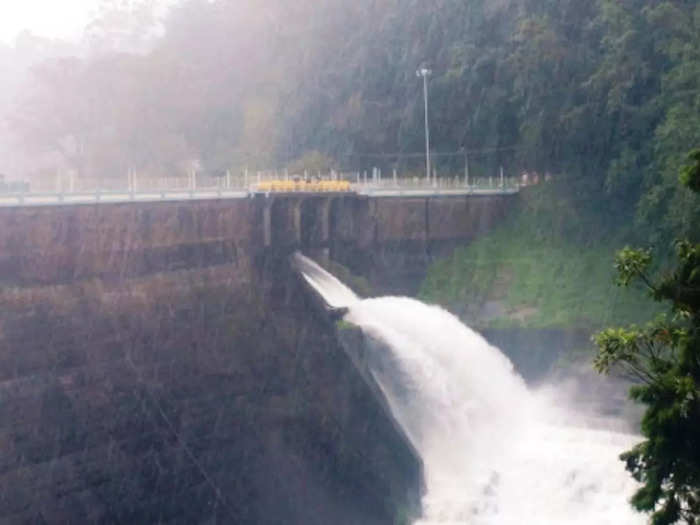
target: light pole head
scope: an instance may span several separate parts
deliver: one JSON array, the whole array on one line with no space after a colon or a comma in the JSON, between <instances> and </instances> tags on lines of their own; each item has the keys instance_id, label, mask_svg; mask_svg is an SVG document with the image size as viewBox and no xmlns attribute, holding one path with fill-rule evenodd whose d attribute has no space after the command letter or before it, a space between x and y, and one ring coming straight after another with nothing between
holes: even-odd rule
<instances>
[{"instance_id":1,"label":"light pole head","mask_svg":"<svg viewBox=\"0 0 700 525\"><path fill-rule=\"evenodd\" d=\"M419 77L424 77L424 78L430 75L431 75L432 71L428 68L423 66L416 71L416 76Z\"/></svg>"}]
</instances>

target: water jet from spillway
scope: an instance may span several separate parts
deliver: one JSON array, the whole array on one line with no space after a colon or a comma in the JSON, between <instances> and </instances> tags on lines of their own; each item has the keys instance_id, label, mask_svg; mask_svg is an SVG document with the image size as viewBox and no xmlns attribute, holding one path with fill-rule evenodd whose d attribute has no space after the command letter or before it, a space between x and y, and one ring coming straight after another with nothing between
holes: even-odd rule
<instances>
[{"instance_id":1,"label":"water jet from spillway","mask_svg":"<svg viewBox=\"0 0 700 525\"><path fill-rule=\"evenodd\" d=\"M636 488L618 458L619 453L629 448L638 437L589 426L584 418L529 390L508 359L499 351L445 310L409 298L387 297L361 300L339 280L300 254L295 254L295 260L306 281L334 308L347 307L346 320L358 326L369 336L382 342L385 351L378 351L368 359L371 374L384 394L394 416L424 461L427 492L423 499L423 517L416 524L520 525L524 523L548 525L569 524L623 525L644 523L644 517L634 512L627 501Z\"/></svg>"}]
</instances>

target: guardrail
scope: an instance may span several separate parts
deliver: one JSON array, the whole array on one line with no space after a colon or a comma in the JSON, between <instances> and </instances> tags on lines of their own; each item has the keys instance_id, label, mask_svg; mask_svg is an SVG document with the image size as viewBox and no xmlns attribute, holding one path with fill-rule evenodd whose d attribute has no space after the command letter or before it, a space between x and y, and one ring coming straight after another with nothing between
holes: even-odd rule
<instances>
[{"instance_id":1,"label":"guardrail","mask_svg":"<svg viewBox=\"0 0 700 525\"><path fill-rule=\"evenodd\" d=\"M518 193L521 188L517 179L496 177L472 179L468 183L464 178L458 177L429 179L417 178L398 178L359 180L353 186L353 190L359 194L378 197L399 196L431 196L494 195L508 195Z\"/></svg>"},{"instance_id":2,"label":"guardrail","mask_svg":"<svg viewBox=\"0 0 700 525\"><path fill-rule=\"evenodd\" d=\"M17 206L37 206L91 204L104 203L137 202L170 201L216 199L248 198L250 194L247 190L218 189L190 189L131 192L125 191L68 192L64 193L34 192L8 193L0 194L0 207Z\"/></svg>"},{"instance_id":3,"label":"guardrail","mask_svg":"<svg viewBox=\"0 0 700 525\"><path fill-rule=\"evenodd\" d=\"M358 182L339 177L332 180L320 180L305 182L289 180L263 181L251 184L247 187L229 187L223 186L154 188L94 190L84 190L59 192L43 191L21 191L0 193L0 207L18 206L67 205L107 203L219 199L240 199L247 198L256 193L352 193L372 197L449 196L482 195L506 195L518 193L520 188L515 179L477 179L467 185L460 179L440 179L428 181L425 179L409 178L364 181L360 178Z\"/></svg>"},{"instance_id":4,"label":"guardrail","mask_svg":"<svg viewBox=\"0 0 700 525\"><path fill-rule=\"evenodd\" d=\"M356 191L357 194L372 197L414 197L437 196L467 196L472 195L476 196L497 195L513 195L519 193L519 188L479 188L469 187L449 189L432 188L428 187L424 188L406 188L398 187L396 188L363 188Z\"/></svg>"},{"instance_id":5,"label":"guardrail","mask_svg":"<svg viewBox=\"0 0 700 525\"><path fill-rule=\"evenodd\" d=\"M519 179L511 177L482 177L466 180L462 177L454 177L432 178L429 180L424 177L403 178L399 177L395 178L365 179L358 177L353 186L359 188L384 189L408 189L410 188L432 190L443 190L448 189L461 190L470 189L474 190L497 189L503 190L510 189L519 189Z\"/></svg>"}]
</instances>

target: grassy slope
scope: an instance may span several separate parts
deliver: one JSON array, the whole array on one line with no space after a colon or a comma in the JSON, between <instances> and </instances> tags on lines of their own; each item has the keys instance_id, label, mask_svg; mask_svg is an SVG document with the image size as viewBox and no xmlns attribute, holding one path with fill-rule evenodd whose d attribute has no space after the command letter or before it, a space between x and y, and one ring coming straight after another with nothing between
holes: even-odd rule
<instances>
[{"instance_id":1,"label":"grassy slope","mask_svg":"<svg viewBox=\"0 0 700 525\"><path fill-rule=\"evenodd\" d=\"M493 327L564 328L595 329L607 324L638 322L653 317L655 305L640 292L620 289L613 284L613 256L625 243L629 231L615 223L610 215L590 211L584 212L560 194L565 193L552 184L528 189L522 192L519 205L507 222L487 236L455 251L452 256L433 264L421 289L421 299L443 305L477 325ZM485 316L480 306L487 302L494 306L490 315Z\"/></svg>"}]
</instances>

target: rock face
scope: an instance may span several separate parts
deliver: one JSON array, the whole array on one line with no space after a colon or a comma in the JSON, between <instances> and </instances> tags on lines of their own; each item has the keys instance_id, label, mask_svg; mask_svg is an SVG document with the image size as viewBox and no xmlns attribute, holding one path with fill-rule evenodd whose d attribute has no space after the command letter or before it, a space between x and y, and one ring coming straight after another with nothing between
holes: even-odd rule
<instances>
[{"instance_id":1,"label":"rock face","mask_svg":"<svg viewBox=\"0 0 700 525\"><path fill-rule=\"evenodd\" d=\"M422 484L420 463L338 342L334 327L310 305L297 276L289 268L285 253L261 248L260 211L252 201L165 203L0 210L0 521L7 523L103 523L388 524L415 511Z\"/></svg>"}]
</instances>

